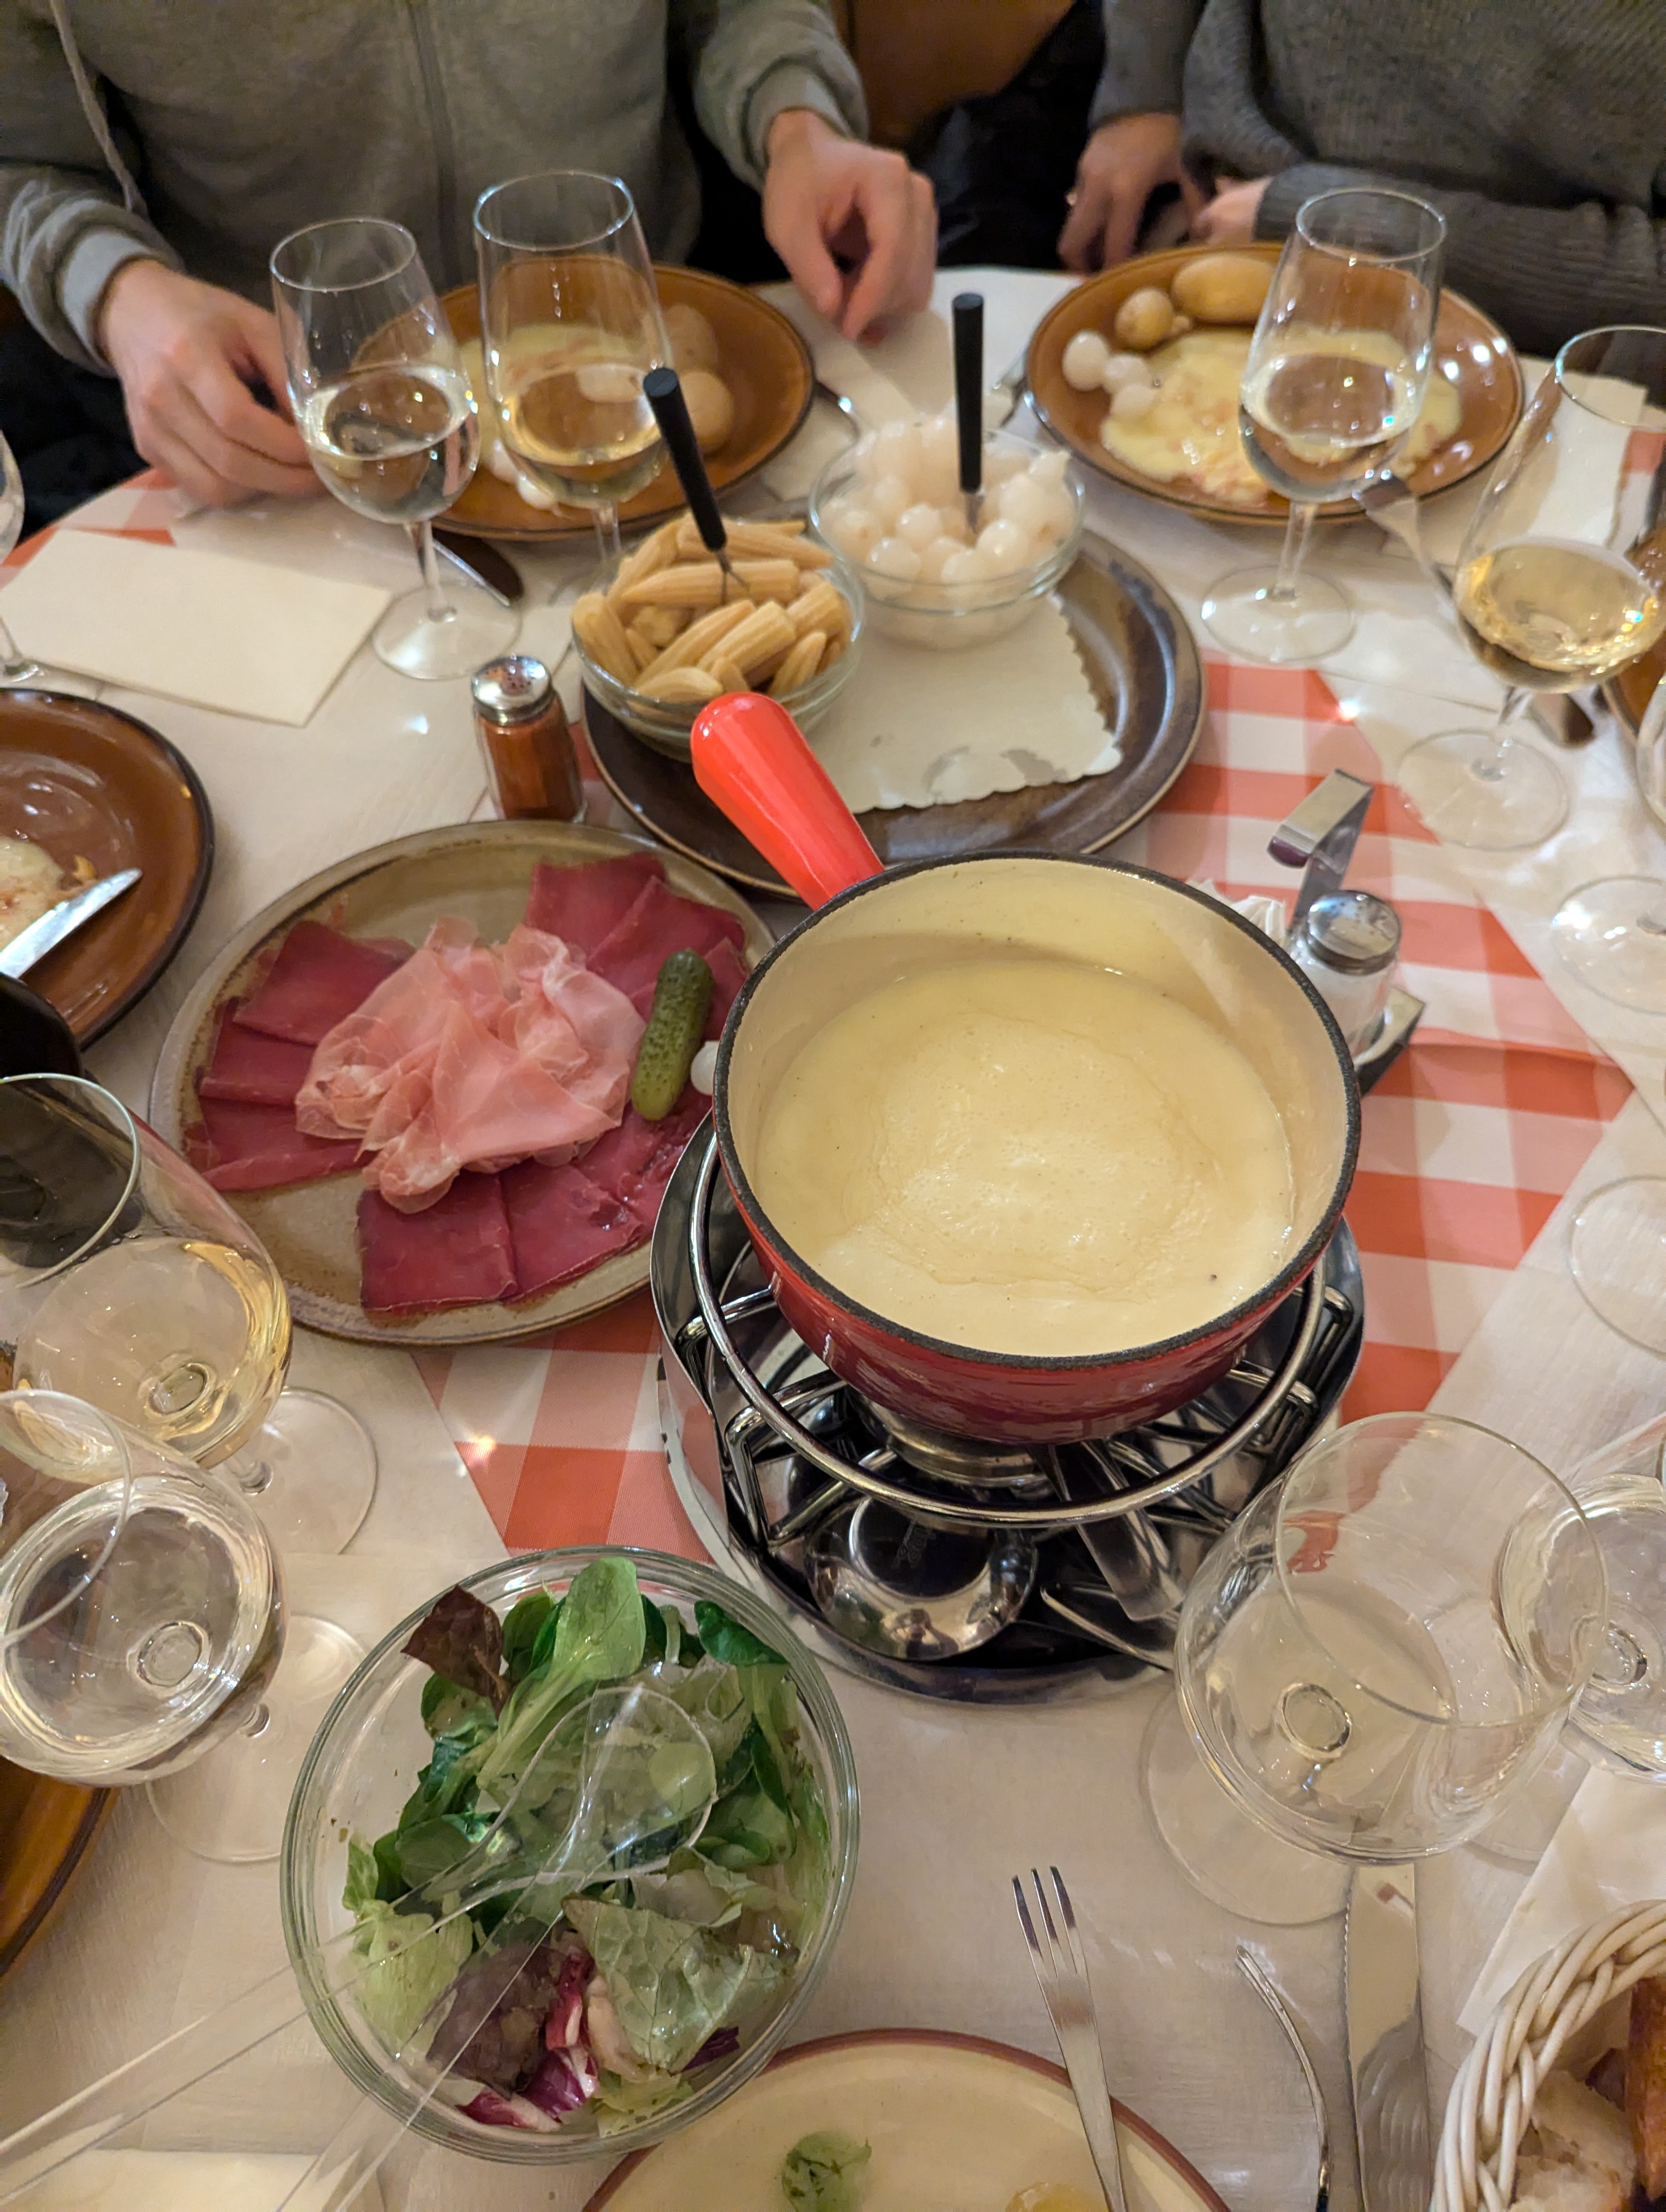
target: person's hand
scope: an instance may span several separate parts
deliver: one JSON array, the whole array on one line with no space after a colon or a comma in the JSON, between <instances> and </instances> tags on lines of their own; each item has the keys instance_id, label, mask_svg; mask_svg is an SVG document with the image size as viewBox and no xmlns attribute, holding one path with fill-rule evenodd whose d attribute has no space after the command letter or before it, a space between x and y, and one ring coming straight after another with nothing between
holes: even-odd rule
<instances>
[{"instance_id":1,"label":"person's hand","mask_svg":"<svg viewBox=\"0 0 1666 2212\"><path fill-rule=\"evenodd\" d=\"M142 456L204 506L232 506L259 492L306 496L323 490L288 412L284 363L275 317L241 297L172 270L155 260L137 259L121 265L108 284L101 307L98 335L105 355L122 384L134 444ZM263 382L282 414L258 401L251 386Z\"/></svg>"},{"instance_id":2,"label":"person's hand","mask_svg":"<svg viewBox=\"0 0 1666 2212\"><path fill-rule=\"evenodd\" d=\"M1194 216L1189 230L1193 239L1221 247L1245 245L1255 240L1259 206L1270 179L1264 178L1227 185Z\"/></svg>"},{"instance_id":3,"label":"person's hand","mask_svg":"<svg viewBox=\"0 0 1666 2212\"><path fill-rule=\"evenodd\" d=\"M1202 206L1203 196L1181 161L1181 118L1170 113L1148 112L1122 116L1101 126L1088 139L1079 164L1070 215L1058 240L1059 256L1066 266L1080 273L1111 265L1133 253L1145 208L1152 191L1165 182L1178 185L1189 218Z\"/></svg>"},{"instance_id":4,"label":"person's hand","mask_svg":"<svg viewBox=\"0 0 1666 2212\"><path fill-rule=\"evenodd\" d=\"M843 138L811 110L787 109L770 125L763 200L764 233L804 296L849 339L857 339L879 321L921 310L929 303L935 264L937 227L933 187L897 154ZM835 254L849 264L842 272Z\"/></svg>"}]
</instances>

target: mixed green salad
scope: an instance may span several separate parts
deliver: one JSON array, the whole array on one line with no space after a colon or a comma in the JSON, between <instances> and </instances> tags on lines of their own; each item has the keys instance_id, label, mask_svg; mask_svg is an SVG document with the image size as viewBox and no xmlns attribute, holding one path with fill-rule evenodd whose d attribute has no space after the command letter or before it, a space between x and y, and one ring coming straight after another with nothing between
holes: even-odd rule
<instances>
[{"instance_id":1,"label":"mixed green salad","mask_svg":"<svg viewBox=\"0 0 1666 2212\"><path fill-rule=\"evenodd\" d=\"M358 2008L389 2051L451 2069L440 2094L483 2125L614 2135L696 2094L703 2069L732 2055L794 1972L824 1900L830 1863L828 1819L791 1677L781 1656L711 1601L696 1602L694 1624L642 1595L629 1559L609 1555L589 1563L560 1598L541 1589L523 1595L503 1618L460 1587L439 1599L404 1647L431 1669L420 1708L433 1751L394 1828L369 1844L352 1838L344 1901L355 1917ZM483 2002L512 1972L514 1978L483 2015ZM597 1784L597 1745L605 1747L605 1790Z\"/></svg>"}]
</instances>

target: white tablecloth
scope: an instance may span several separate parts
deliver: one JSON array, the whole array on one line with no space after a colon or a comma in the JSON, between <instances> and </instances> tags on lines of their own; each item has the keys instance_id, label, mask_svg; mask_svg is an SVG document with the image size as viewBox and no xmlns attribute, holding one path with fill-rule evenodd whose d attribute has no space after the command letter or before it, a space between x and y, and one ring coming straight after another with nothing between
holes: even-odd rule
<instances>
[{"instance_id":1,"label":"white tablecloth","mask_svg":"<svg viewBox=\"0 0 1666 2212\"><path fill-rule=\"evenodd\" d=\"M1086 1932L1113 2083L1246 2212L1286 2212L1309 2201L1314 2154L1303 2092L1278 2033L1231 1965L1239 1927L1192 1892L1157 1843L1139 1798L1139 1744L1162 1686L1067 1707L987 1712L901 1698L838 1677L863 1784L863 1844L852 1912L806 2033L910 2023L956 2028L1051 2051L1051 2040L1012 1911L1006 1877L1037 1863L1065 1869ZM475 813L483 799L464 684L409 684L362 653L307 730L285 730L111 692L182 745L204 777L218 826L216 870L203 915L170 975L92 1058L94 1073L141 1107L161 1037L190 983L227 933L294 881L374 842ZM61 1919L7 1981L0 2002L0 2130L21 2123L279 1961L276 1869L205 1867L172 1845L136 1794L120 1803ZM374 1431L383 1466L377 1504L344 1559L289 1560L293 1601L334 1618L368 1642L446 1581L500 1554L499 1540L407 1359L301 1336L295 1379L348 1395ZM1440 1395L1561 1464L1659 1409L1666 1367L1625 1346L1587 1314L1566 1273L1558 1214ZM1312 557L1346 578L1366 610L1353 642L1325 672L1384 754L1497 698L1406 558L1365 524L1317 536ZM1560 761L1579 789L1570 826L1541 854L1474 863L1475 873L1581 1022L1622 1059L1658 1109L1665 1055L1655 1026L1578 995L1559 978L1543 941L1546 918L1572 884L1618 866L1660 866L1663 855L1612 738ZM347 2092L307 2028L298 2026L156 2116L152 2142L257 2149L316 2148L346 2108ZM1437 2094L1463 2050L1453 2019L1521 1883L1534 1840L1522 1833L1426 1867L1420 1876L1427 2015ZM181 539L403 585L409 563L403 541L324 502L188 520ZM1248 533L1206 526L1134 495L1095 487L1092 522L1151 565L1192 615L1210 580L1243 553ZM1339 2142L1338 2203L1350 2199L1337 1923L1307 1929L1251 1930L1324 2051ZM556 2183L429 2154L402 2158L387 2192L397 2211L579 2206L595 2177ZM936 314L970 282L986 291L990 369L1004 367L1062 279L960 270L939 280ZM1577 1188L1639 1167L1666 1173L1666 1135L1637 1100L1615 1121ZM931 329L881 346L878 362L926 403L940 398L947 350ZM522 558L537 593L581 563ZM555 618L535 607L522 635L533 651Z\"/></svg>"}]
</instances>

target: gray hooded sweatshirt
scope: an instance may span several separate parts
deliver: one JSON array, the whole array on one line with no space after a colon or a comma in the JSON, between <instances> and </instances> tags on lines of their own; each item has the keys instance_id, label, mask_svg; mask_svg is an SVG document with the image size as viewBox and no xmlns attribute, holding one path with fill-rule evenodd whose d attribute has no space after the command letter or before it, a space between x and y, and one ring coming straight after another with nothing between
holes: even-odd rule
<instances>
[{"instance_id":1,"label":"gray hooded sweatshirt","mask_svg":"<svg viewBox=\"0 0 1666 2212\"><path fill-rule=\"evenodd\" d=\"M410 228L437 289L472 279L471 208L490 185L544 167L578 167L622 176L635 195L651 248L663 259L686 254L699 220L694 162L666 99L672 58L685 61L702 127L742 179L761 182L769 125L786 107L810 107L847 136L866 130L860 82L820 0L0 0L0 275L50 344L82 366L105 368L94 339L97 307L112 274L129 258L149 256L265 303L270 250L290 230L334 216L371 213Z\"/></svg>"}]
</instances>

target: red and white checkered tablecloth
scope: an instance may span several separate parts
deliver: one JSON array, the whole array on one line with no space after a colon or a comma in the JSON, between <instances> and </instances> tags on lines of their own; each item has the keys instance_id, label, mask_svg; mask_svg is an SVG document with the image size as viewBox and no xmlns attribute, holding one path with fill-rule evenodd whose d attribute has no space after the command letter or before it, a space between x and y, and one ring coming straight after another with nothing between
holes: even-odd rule
<instances>
[{"instance_id":1,"label":"red and white checkered tablecloth","mask_svg":"<svg viewBox=\"0 0 1666 2212\"><path fill-rule=\"evenodd\" d=\"M1428 1006L1413 1044L1365 1102L1362 1153L1347 1215L1360 1249L1366 1291L1365 1347L1343 1409L1348 1417L1426 1405L1630 1092L1626 1076L1585 1037L1504 928L1465 883L1394 787L1379 784L1350 878L1390 898L1404 922L1402 980ZM654 1316L646 1291L590 1322L516 1345L416 1355L426 1385L503 1540L514 1548L617 1540L694 1553L699 1547L673 1494L659 1443ZM1208 879L1228 896L1292 893L1295 881L1267 852L1273 829L1320 780L1338 767L1377 782L1377 757L1317 673L1233 664L1209 661L1210 718L1194 759L1156 813L1116 847L1116 854L1187 880ZM171 543L173 497L142 477L79 510L72 524ZM611 801L597 784L591 818L608 819ZM43 542L38 538L12 556L21 563Z\"/></svg>"}]
</instances>

